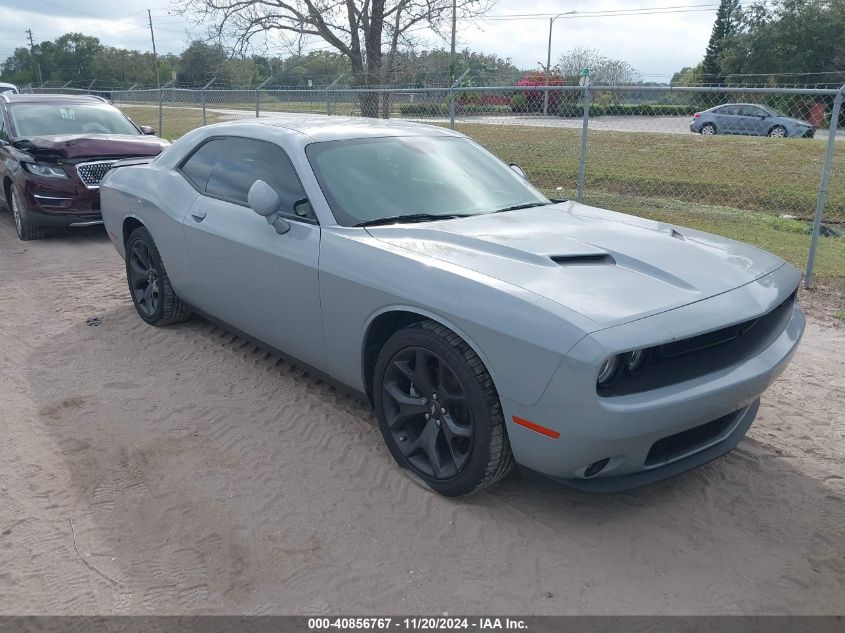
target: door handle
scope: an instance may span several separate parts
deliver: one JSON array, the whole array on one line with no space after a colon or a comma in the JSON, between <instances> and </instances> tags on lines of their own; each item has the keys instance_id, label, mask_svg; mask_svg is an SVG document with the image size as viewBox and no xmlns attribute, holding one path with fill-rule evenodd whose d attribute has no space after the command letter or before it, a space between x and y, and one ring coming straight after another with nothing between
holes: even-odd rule
<instances>
[{"instance_id":1,"label":"door handle","mask_svg":"<svg viewBox=\"0 0 845 633\"><path fill-rule=\"evenodd\" d=\"M191 215L195 222L200 222L205 219L207 213L203 210L193 210L195 211L191 211Z\"/></svg>"}]
</instances>

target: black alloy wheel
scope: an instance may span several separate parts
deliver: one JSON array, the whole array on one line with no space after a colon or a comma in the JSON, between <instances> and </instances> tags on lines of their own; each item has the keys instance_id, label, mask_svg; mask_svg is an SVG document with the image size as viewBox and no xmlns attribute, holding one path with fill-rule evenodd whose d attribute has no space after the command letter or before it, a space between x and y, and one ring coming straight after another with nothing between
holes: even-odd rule
<instances>
[{"instance_id":1,"label":"black alloy wheel","mask_svg":"<svg viewBox=\"0 0 845 633\"><path fill-rule=\"evenodd\" d=\"M494 483L506 475L514 464L498 394L488 371L474 350L456 333L433 321L423 319L394 333L381 348L373 375L373 399L382 434L395 460L418 481L444 496L457 496L472 493Z\"/></svg>"},{"instance_id":2,"label":"black alloy wheel","mask_svg":"<svg viewBox=\"0 0 845 633\"><path fill-rule=\"evenodd\" d=\"M127 280L133 303L140 317L150 325L164 326L187 320L191 315L191 308L174 293L160 254L148 230L144 227L138 227L130 234L125 247Z\"/></svg>"},{"instance_id":3,"label":"black alloy wheel","mask_svg":"<svg viewBox=\"0 0 845 633\"><path fill-rule=\"evenodd\" d=\"M391 434L400 450L417 471L428 477L441 480L449 479L458 475L466 464L473 447L473 422L471 409L464 389L454 372L444 360L432 351L421 347L406 347L393 356L385 374L383 388L386 420Z\"/></svg>"},{"instance_id":4,"label":"black alloy wheel","mask_svg":"<svg viewBox=\"0 0 845 633\"><path fill-rule=\"evenodd\" d=\"M159 281L159 273L155 259L151 255L149 247L141 240L136 240L131 245L128 255L128 267L129 283L135 304L139 312L148 317L153 317L158 310L161 300Z\"/></svg>"}]
</instances>

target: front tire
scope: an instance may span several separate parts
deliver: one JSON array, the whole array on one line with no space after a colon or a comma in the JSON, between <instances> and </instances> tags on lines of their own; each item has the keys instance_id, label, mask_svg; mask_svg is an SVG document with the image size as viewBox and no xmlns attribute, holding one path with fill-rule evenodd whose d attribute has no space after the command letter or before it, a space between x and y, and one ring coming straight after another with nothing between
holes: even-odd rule
<instances>
[{"instance_id":1,"label":"front tire","mask_svg":"<svg viewBox=\"0 0 845 633\"><path fill-rule=\"evenodd\" d=\"M492 380L477 354L456 334L442 325L426 320L411 325L395 333L380 350L374 373L374 403L382 435L397 463L436 492L449 497L472 493L495 483L510 471L514 462L507 436L499 398Z\"/></svg>"},{"instance_id":2,"label":"front tire","mask_svg":"<svg viewBox=\"0 0 845 633\"><path fill-rule=\"evenodd\" d=\"M781 138L785 138L788 136L786 128L782 126L778 125L769 130L768 135L770 137Z\"/></svg>"},{"instance_id":3,"label":"front tire","mask_svg":"<svg viewBox=\"0 0 845 633\"><path fill-rule=\"evenodd\" d=\"M45 230L37 225L33 224L27 210L23 197L16 186L12 186L10 190L10 197L9 204L14 223L17 236L21 241L29 241L45 237Z\"/></svg>"},{"instance_id":4,"label":"front tire","mask_svg":"<svg viewBox=\"0 0 845 633\"><path fill-rule=\"evenodd\" d=\"M147 323L154 326L165 326L181 322L191 318L191 309L174 293L160 255L151 235L145 227L137 227L130 235L126 244L126 271L129 288L133 303L140 317Z\"/></svg>"}]
</instances>

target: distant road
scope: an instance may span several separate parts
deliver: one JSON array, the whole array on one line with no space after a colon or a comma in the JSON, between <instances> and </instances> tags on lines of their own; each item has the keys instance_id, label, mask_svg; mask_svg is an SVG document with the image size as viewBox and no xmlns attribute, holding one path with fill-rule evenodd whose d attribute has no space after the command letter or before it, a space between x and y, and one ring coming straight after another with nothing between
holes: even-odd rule
<instances>
[{"instance_id":1,"label":"distant road","mask_svg":"<svg viewBox=\"0 0 845 633\"><path fill-rule=\"evenodd\" d=\"M689 130L690 116L604 116L590 118L590 131L641 132L691 135ZM510 125L532 127L548 127L574 129L582 129L582 118L563 118L554 116L514 115L492 115L458 116L458 122L470 124L499 125ZM228 119L240 119L254 116L254 110L245 109L208 107L206 111ZM448 118L432 118L395 117L406 120L436 124L448 123ZM293 112L262 110L260 114L262 118L283 117ZM815 138L826 141L827 137L827 130L817 130ZM845 130L837 131L837 140L845 140ZM200 109L194 106L180 106L175 104L164 108L181 107L188 109ZM155 106L154 104L131 104Z\"/></svg>"}]
</instances>

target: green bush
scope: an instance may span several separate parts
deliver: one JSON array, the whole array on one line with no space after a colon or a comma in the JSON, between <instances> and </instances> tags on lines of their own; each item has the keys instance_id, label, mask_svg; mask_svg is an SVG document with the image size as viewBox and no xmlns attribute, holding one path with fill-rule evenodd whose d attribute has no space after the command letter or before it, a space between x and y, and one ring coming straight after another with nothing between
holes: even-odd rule
<instances>
[{"instance_id":1,"label":"green bush","mask_svg":"<svg viewBox=\"0 0 845 633\"><path fill-rule=\"evenodd\" d=\"M456 112L459 114L496 114L511 113L512 109L511 106L506 105L488 104L458 104Z\"/></svg>"},{"instance_id":2,"label":"green bush","mask_svg":"<svg viewBox=\"0 0 845 633\"><path fill-rule=\"evenodd\" d=\"M449 105L446 103L416 103L412 104L404 104L399 107L400 115L404 116L425 117L440 117L449 115ZM456 105L456 114L460 115L475 114L502 114L511 112L511 107L506 105L474 103L461 103Z\"/></svg>"},{"instance_id":3,"label":"green bush","mask_svg":"<svg viewBox=\"0 0 845 633\"><path fill-rule=\"evenodd\" d=\"M446 103L426 102L421 103L413 103L400 105L399 110L400 114L404 116L445 116L449 114L449 108Z\"/></svg>"},{"instance_id":4,"label":"green bush","mask_svg":"<svg viewBox=\"0 0 845 633\"><path fill-rule=\"evenodd\" d=\"M666 104L590 104L590 117L605 116L680 116L691 115L700 110L695 105ZM583 104L569 103L561 106L558 111L558 115L562 117L576 118L583 116Z\"/></svg>"},{"instance_id":5,"label":"green bush","mask_svg":"<svg viewBox=\"0 0 845 633\"><path fill-rule=\"evenodd\" d=\"M511 100L511 108L512 112L519 113L524 113L529 111L530 106L529 100L524 94L520 93L514 95Z\"/></svg>"}]
</instances>

